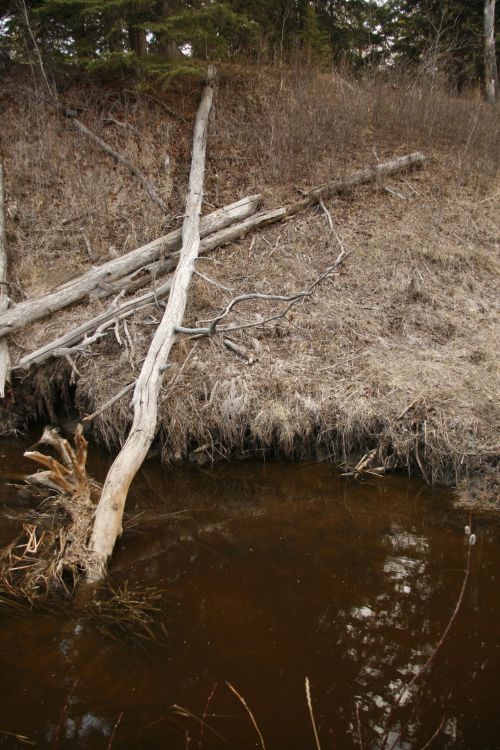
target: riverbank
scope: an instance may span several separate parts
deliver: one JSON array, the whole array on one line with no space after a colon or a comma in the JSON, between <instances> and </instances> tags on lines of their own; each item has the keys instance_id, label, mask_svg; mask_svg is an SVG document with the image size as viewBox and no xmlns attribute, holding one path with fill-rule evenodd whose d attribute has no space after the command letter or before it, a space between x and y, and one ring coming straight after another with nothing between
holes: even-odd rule
<instances>
[{"instance_id":1,"label":"riverbank","mask_svg":"<svg viewBox=\"0 0 500 750\"><path fill-rule=\"evenodd\" d=\"M230 336L240 355L228 349L220 339L179 339L163 389L158 447L165 461L273 452L284 457L314 456L349 462L351 455L378 448L377 464L407 468L430 481L461 487L464 501L489 507L497 501L499 444L498 317L499 230L498 117L478 101L401 83L344 80L337 76L308 78L263 74L256 82L235 71L222 77L208 148L206 212L249 193L263 192L266 208L296 199L298 191L386 158L420 149L428 156L424 169L325 202L337 229L333 235L325 211L315 206L284 224L268 227L199 261L190 294L186 326L211 318L235 295L252 292L290 295L309 286L339 256L339 241L352 253L334 274L283 318ZM140 167L153 181L171 211L166 219L125 170L89 143L50 107L28 79L5 82L0 93L8 125L2 135L10 274L13 301L40 295L91 267L117 256L176 227L182 214L197 87L177 87L157 103L142 95L107 87L71 87L65 94L87 124ZM66 407L75 407L82 416L96 410L135 378L162 310L150 306L123 322L92 347L15 376L12 391L2 403L0 430L5 433L43 415L49 420ZM113 297L72 307L15 334L9 339L13 361L110 306ZM92 421L91 435L111 449L123 443L132 416L127 395ZM243 322L282 311L275 303L257 301L238 306L230 322Z\"/></svg>"}]
</instances>

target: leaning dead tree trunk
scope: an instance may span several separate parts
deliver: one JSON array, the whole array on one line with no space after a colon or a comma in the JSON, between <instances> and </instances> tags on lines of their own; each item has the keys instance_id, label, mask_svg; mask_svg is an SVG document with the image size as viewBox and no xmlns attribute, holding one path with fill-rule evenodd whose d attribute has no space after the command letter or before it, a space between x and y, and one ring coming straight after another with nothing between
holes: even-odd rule
<instances>
[{"instance_id":1,"label":"leaning dead tree trunk","mask_svg":"<svg viewBox=\"0 0 500 750\"><path fill-rule=\"evenodd\" d=\"M176 250L180 247L182 234L180 228L128 253L90 270L84 274L62 285L55 290L41 297L27 300L12 307L7 311L0 314L0 338L12 333L31 323L44 318L82 299L100 287L104 287ZM202 219L200 231L203 237L248 217L255 212L261 200L260 194L247 197L213 212Z\"/></svg>"},{"instance_id":2,"label":"leaning dead tree trunk","mask_svg":"<svg viewBox=\"0 0 500 750\"><path fill-rule=\"evenodd\" d=\"M0 163L0 314L4 312L8 306L7 281L7 258L6 237L4 217L3 169ZM5 395L5 384L10 378L11 362L7 340L0 340L0 399L3 399Z\"/></svg>"},{"instance_id":3,"label":"leaning dead tree trunk","mask_svg":"<svg viewBox=\"0 0 500 750\"><path fill-rule=\"evenodd\" d=\"M485 83L486 97L488 102L493 105L495 104L498 96L498 75L495 45L495 6L496 0L485 0L484 7L484 51Z\"/></svg>"},{"instance_id":4,"label":"leaning dead tree trunk","mask_svg":"<svg viewBox=\"0 0 500 750\"><path fill-rule=\"evenodd\" d=\"M159 394L168 357L175 338L175 327L182 323L187 300L187 295L200 245L200 218L202 202L208 121L213 97L213 88L210 80L203 92L197 115L194 133L192 161L185 215L182 231L182 246L179 263L176 270L168 303L163 318L158 327L136 383L133 397L134 417L132 426L125 444L108 472L96 513L90 544L94 557L88 571L89 581L96 581L104 575L108 559L112 553L116 539L121 534L123 512L129 487L138 470L142 464L156 432ZM211 79L215 75L211 70Z\"/></svg>"},{"instance_id":5,"label":"leaning dead tree trunk","mask_svg":"<svg viewBox=\"0 0 500 750\"><path fill-rule=\"evenodd\" d=\"M311 190L300 200L285 206L261 211L252 215L250 209L245 220L230 225L205 237L200 244L199 255L243 238L250 232L266 225L285 220L329 195L344 193L356 187L399 172L422 165L426 157L418 152L382 163L376 167L359 171L347 177L337 179ZM22 357L13 369L29 369L32 365L42 363L52 357L66 354L64 350L77 344L96 331L102 332L115 322L150 304L157 304L158 300L170 292L172 281L167 280L153 290L106 311L75 328L33 352ZM175 268L178 260L178 253L174 253L162 262L161 273L165 273ZM122 280L126 284L125 279L121 279L114 289L116 293L122 286ZM259 198L253 196L249 200Z\"/></svg>"}]
</instances>

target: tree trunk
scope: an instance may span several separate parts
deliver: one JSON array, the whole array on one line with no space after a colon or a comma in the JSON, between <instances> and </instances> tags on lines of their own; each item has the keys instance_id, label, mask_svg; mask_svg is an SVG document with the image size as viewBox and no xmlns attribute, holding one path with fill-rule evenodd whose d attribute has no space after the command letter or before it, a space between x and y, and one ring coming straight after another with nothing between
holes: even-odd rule
<instances>
[{"instance_id":1,"label":"tree trunk","mask_svg":"<svg viewBox=\"0 0 500 750\"><path fill-rule=\"evenodd\" d=\"M166 310L156 332L136 383L133 399L134 413L133 423L125 444L108 472L99 504L96 510L94 526L89 546L94 555L93 565L88 569L88 580L93 581L99 580L105 572L107 562L112 553L116 539L121 534L123 512L129 488L149 449L157 429L158 398L168 357L175 339L175 327L182 324L189 287L200 245L200 218L202 202L208 121L213 97L213 87L207 84L203 92L197 116L194 134L192 162L182 234L182 246L179 263L175 273Z\"/></svg>"},{"instance_id":2,"label":"tree trunk","mask_svg":"<svg viewBox=\"0 0 500 750\"><path fill-rule=\"evenodd\" d=\"M170 37L167 32L158 32L157 35L159 55L163 58L169 60L177 60L183 57L182 53L176 41ZM170 14L170 0L162 0L160 15L160 21L165 21Z\"/></svg>"},{"instance_id":3,"label":"tree trunk","mask_svg":"<svg viewBox=\"0 0 500 750\"><path fill-rule=\"evenodd\" d=\"M144 58L147 53L147 45L146 30L133 26L129 26L129 42L131 51L135 53L138 58Z\"/></svg>"},{"instance_id":4,"label":"tree trunk","mask_svg":"<svg viewBox=\"0 0 500 750\"><path fill-rule=\"evenodd\" d=\"M141 268L178 249L181 244L181 230L178 229L122 256L90 270L84 274L64 284L46 295L20 303L0 313L0 338L22 328L31 323L44 318L82 299L101 285L109 284ZM204 237L245 218L254 213L261 199L260 194L247 197L213 212L202 219L200 235Z\"/></svg>"},{"instance_id":5,"label":"tree trunk","mask_svg":"<svg viewBox=\"0 0 500 750\"><path fill-rule=\"evenodd\" d=\"M7 276L7 258L6 237L4 217L3 169L0 163L0 314L4 312L8 306L8 298L6 282ZM3 399L5 395L5 383L10 380L11 363L7 340L0 340L0 399Z\"/></svg>"},{"instance_id":6,"label":"tree trunk","mask_svg":"<svg viewBox=\"0 0 500 750\"><path fill-rule=\"evenodd\" d=\"M484 51L485 83L486 97L488 102L493 105L495 104L498 96L498 75L495 44L495 4L496 0L485 0L484 7Z\"/></svg>"}]
</instances>

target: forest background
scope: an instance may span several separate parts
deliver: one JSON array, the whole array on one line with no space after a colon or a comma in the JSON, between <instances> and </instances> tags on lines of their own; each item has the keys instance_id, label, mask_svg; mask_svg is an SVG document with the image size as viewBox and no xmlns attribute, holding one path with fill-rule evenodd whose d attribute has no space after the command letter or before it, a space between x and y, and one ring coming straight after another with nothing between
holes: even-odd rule
<instances>
[{"instance_id":1,"label":"forest background","mask_svg":"<svg viewBox=\"0 0 500 750\"><path fill-rule=\"evenodd\" d=\"M478 85L484 73L484 23L486 6L495 4L489 0L464 0L265 0L229 0L225 2L210 0L25 0L8 0L0 5L0 60L5 64L28 61L35 39L46 65L64 65L70 68L84 68L103 76L137 75L146 81L167 81L180 74L200 72L203 60L270 62L282 64L293 57L325 67L342 64L356 71L376 66L395 67L427 63L431 70L445 68L449 81L459 88ZM26 34L26 14L32 27L32 36Z\"/></svg>"}]
</instances>

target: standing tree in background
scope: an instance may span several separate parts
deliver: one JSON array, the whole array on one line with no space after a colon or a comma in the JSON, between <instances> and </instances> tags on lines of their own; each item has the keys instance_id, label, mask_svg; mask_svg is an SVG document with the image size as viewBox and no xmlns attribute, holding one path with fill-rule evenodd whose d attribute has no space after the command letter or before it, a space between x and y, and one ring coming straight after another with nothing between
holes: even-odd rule
<instances>
[{"instance_id":1,"label":"standing tree in background","mask_svg":"<svg viewBox=\"0 0 500 750\"><path fill-rule=\"evenodd\" d=\"M489 103L493 105L496 103L498 92L498 74L496 57L495 38L495 0L485 0L484 5L484 53L485 83L486 97Z\"/></svg>"}]
</instances>

